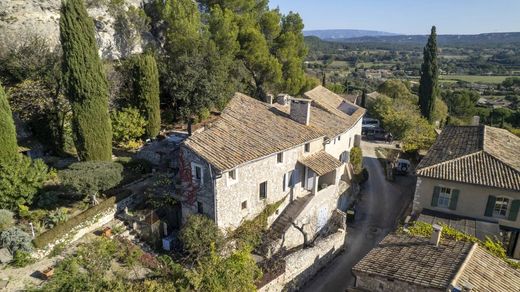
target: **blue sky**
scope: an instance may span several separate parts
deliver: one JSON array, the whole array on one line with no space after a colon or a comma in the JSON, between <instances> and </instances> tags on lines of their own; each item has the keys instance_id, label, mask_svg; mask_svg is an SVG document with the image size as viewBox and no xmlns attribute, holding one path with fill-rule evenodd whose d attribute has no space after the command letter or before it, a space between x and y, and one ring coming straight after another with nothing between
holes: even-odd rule
<instances>
[{"instance_id":1,"label":"blue sky","mask_svg":"<svg viewBox=\"0 0 520 292\"><path fill-rule=\"evenodd\" d=\"M285 13L292 11L300 13L306 26L305 30L320 29L341 29L341 28L374 30L408 34L428 34L431 26L435 24L440 34L469 34L489 32L520 32L520 0L270 0L270 8L279 7Z\"/></svg>"}]
</instances>

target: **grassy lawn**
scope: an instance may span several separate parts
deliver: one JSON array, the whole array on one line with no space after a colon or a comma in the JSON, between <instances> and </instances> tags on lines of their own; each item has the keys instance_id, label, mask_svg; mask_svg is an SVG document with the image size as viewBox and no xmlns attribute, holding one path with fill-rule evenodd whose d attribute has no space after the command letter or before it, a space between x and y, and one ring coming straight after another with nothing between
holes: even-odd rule
<instances>
[{"instance_id":1,"label":"grassy lawn","mask_svg":"<svg viewBox=\"0 0 520 292\"><path fill-rule=\"evenodd\" d=\"M508 76L488 76L466 75L442 75L441 74L440 79L446 81L464 81L474 83L478 83L497 84L502 83Z\"/></svg>"}]
</instances>

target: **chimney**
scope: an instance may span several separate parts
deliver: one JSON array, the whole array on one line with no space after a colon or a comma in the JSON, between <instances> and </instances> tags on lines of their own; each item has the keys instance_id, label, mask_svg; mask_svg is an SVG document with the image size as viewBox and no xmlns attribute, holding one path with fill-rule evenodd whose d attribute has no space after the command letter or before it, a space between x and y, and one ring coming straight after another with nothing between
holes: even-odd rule
<instances>
[{"instance_id":1,"label":"chimney","mask_svg":"<svg viewBox=\"0 0 520 292\"><path fill-rule=\"evenodd\" d=\"M474 126L479 126L480 122L480 116L473 116L471 125Z\"/></svg>"},{"instance_id":2,"label":"chimney","mask_svg":"<svg viewBox=\"0 0 520 292\"><path fill-rule=\"evenodd\" d=\"M309 125L310 119L310 112L311 100L309 99L296 98L292 98L290 102L290 117L295 121L304 125Z\"/></svg>"},{"instance_id":3,"label":"chimney","mask_svg":"<svg viewBox=\"0 0 520 292\"><path fill-rule=\"evenodd\" d=\"M442 229L443 229L440 225L436 224L434 224L433 227L433 231L431 236L430 243L436 246L438 246L440 242L441 238Z\"/></svg>"},{"instance_id":4,"label":"chimney","mask_svg":"<svg viewBox=\"0 0 520 292\"><path fill-rule=\"evenodd\" d=\"M289 95L285 94L279 94L277 97L277 103L284 106L287 105L289 97Z\"/></svg>"},{"instance_id":5,"label":"chimney","mask_svg":"<svg viewBox=\"0 0 520 292\"><path fill-rule=\"evenodd\" d=\"M271 94L267 94L265 97L265 102L271 105L273 104L273 102L274 96Z\"/></svg>"}]
</instances>

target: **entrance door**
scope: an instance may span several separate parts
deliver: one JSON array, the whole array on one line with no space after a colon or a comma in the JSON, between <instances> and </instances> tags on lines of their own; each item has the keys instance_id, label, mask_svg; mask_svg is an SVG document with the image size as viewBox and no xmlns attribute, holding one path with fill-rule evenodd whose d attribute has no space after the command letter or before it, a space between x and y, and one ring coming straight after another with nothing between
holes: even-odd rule
<instances>
[{"instance_id":1,"label":"entrance door","mask_svg":"<svg viewBox=\"0 0 520 292\"><path fill-rule=\"evenodd\" d=\"M306 190L311 191L313 190L315 181L314 176L315 175L313 171L311 169L307 168L307 177L306 186Z\"/></svg>"}]
</instances>

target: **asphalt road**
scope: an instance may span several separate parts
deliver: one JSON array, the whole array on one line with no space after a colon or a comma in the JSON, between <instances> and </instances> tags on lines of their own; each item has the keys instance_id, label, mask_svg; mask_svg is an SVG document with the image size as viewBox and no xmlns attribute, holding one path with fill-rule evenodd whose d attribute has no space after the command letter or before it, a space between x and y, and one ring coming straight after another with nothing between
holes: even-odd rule
<instances>
[{"instance_id":1,"label":"asphalt road","mask_svg":"<svg viewBox=\"0 0 520 292\"><path fill-rule=\"evenodd\" d=\"M383 169L376 157L374 150L377 146L390 147L385 145L363 141L362 146L364 157L364 166L369 170L369 180L361 192L361 199L356 208L356 218L355 223L350 224L347 228L345 251L337 257L325 268L320 271L302 290L310 292L324 291L328 292L335 291L344 291L355 284L355 279L351 272L352 267L358 262L390 232L395 229L398 219L406 210L412 200L415 184L415 178L411 176L397 178L395 182L389 182L385 180Z\"/></svg>"}]
</instances>

